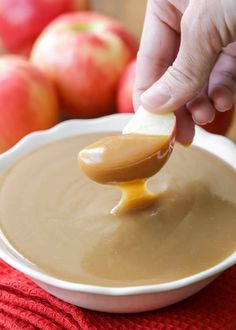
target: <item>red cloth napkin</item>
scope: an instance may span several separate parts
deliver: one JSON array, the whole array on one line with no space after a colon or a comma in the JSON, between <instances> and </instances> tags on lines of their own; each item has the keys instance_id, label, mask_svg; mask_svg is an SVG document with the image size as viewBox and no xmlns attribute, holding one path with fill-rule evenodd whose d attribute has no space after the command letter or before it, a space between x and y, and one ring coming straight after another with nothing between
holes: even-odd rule
<instances>
[{"instance_id":1,"label":"red cloth napkin","mask_svg":"<svg viewBox=\"0 0 236 330\"><path fill-rule=\"evenodd\" d=\"M228 330L236 330L236 265L228 270L206 288L194 296L182 302L164 309L150 312L135 314L109 314L90 311L65 303L42 290L26 277L0 260L0 329L28 329L56 330L60 329L81 330L148 330L152 329L183 330L187 329L196 330L200 329L207 330L213 329Z\"/></svg>"}]
</instances>

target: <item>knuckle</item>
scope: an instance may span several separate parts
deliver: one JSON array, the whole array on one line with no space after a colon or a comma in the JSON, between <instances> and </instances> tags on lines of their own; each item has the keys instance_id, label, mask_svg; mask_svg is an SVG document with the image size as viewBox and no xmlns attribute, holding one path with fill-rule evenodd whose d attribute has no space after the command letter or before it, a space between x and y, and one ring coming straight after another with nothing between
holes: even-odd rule
<instances>
[{"instance_id":1,"label":"knuckle","mask_svg":"<svg viewBox=\"0 0 236 330\"><path fill-rule=\"evenodd\" d=\"M168 76L169 74L168 80L170 79L175 85L182 89L187 87L188 91L190 92L194 91L193 90L197 92L200 90L199 83L199 78L190 70L192 69L184 68L186 69L181 69L174 64L169 68L168 72Z\"/></svg>"},{"instance_id":2,"label":"knuckle","mask_svg":"<svg viewBox=\"0 0 236 330\"><path fill-rule=\"evenodd\" d=\"M204 0L200 0L196 8L196 2L191 2L184 14L181 21L181 34L184 40L186 40L195 47L198 47L205 55L209 55L214 53L220 51L222 47L222 39L216 24L215 21L214 12L208 8L209 4Z\"/></svg>"},{"instance_id":3,"label":"knuckle","mask_svg":"<svg viewBox=\"0 0 236 330\"><path fill-rule=\"evenodd\" d=\"M217 76L217 75L222 78L222 82L224 79L224 81L229 83L236 82L236 70L235 72L233 71L224 70L220 71L215 71L215 75Z\"/></svg>"},{"instance_id":4,"label":"knuckle","mask_svg":"<svg viewBox=\"0 0 236 330\"><path fill-rule=\"evenodd\" d=\"M152 12L154 16L156 19L161 21L172 29L176 32L179 33L179 28L180 14L176 7L177 6L172 5L171 1L161 0L152 0L153 4L152 5Z\"/></svg>"}]
</instances>

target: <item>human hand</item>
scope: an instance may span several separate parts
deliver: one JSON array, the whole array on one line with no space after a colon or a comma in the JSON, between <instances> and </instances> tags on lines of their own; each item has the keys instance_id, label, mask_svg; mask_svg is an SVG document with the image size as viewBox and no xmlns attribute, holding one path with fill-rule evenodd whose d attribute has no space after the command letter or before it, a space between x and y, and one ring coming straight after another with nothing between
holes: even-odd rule
<instances>
[{"instance_id":1,"label":"human hand","mask_svg":"<svg viewBox=\"0 0 236 330\"><path fill-rule=\"evenodd\" d=\"M140 48L137 58L136 77L134 92L134 105L136 110L140 103L149 111L158 112L176 111L177 121L177 140L184 144L192 141L194 134L194 122L201 125L214 121L215 111L227 111L233 106L236 87L236 41L236 0L149 0L148 2Z\"/></svg>"}]
</instances>

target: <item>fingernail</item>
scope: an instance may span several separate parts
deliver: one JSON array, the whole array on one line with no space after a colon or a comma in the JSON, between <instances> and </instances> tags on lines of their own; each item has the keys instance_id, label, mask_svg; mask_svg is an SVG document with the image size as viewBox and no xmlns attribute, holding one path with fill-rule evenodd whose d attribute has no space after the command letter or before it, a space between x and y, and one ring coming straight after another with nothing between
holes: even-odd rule
<instances>
[{"instance_id":1,"label":"fingernail","mask_svg":"<svg viewBox=\"0 0 236 330\"><path fill-rule=\"evenodd\" d=\"M215 115L213 116L212 117L212 118L208 120L208 124L212 123L215 119Z\"/></svg>"},{"instance_id":2,"label":"fingernail","mask_svg":"<svg viewBox=\"0 0 236 330\"><path fill-rule=\"evenodd\" d=\"M214 119L209 121L208 120L206 121L200 121L193 118L195 124L200 126L204 126L211 123Z\"/></svg>"},{"instance_id":3,"label":"fingernail","mask_svg":"<svg viewBox=\"0 0 236 330\"><path fill-rule=\"evenodd\" d=\"M233 105L233 100L232 102L229 100L223 98L219 98L214 104L215 108L219 111L221 112L225 112L231 109Z\"/></svg>"},{"instance_id":4,"label":"fingernail","mask_svg":"<svg viewBox=\"0 0 236 330\"><path fill-rule=\"evenodd\" d=\"M212 99L215 107L218 111L223 112L230 110L232 108L234 101L234 95L232 92L225 88L221 87L222 88L215 89L212 93Z\"/></svg>"},{"instance_id":5,"label":"fingernail","mask_svg":"<svg viewBox=\"0 0 236 330\"><path fill-rule=\"evenodd\" d=\"M167 86L161 84L159 85L155 85L150 88L142 94L141 99L142 103L144 107L151 111L154 111L164 107L165 104L171 99L171 95Z\"/></svg>"},{"instance_id":6,"label":"fingernail","mask_svg":"<svg viewBox=\"0 0 236 330\"><path fill-rule=\"evenodd\" d=\"M194 117L196 116L192 116L193 120L196 125L203 126L209 124L207 123L211 123L207 120L206 122L206 120L202 121L203 120L198 120L198 119Z\"/></svg>"}]
</instances>

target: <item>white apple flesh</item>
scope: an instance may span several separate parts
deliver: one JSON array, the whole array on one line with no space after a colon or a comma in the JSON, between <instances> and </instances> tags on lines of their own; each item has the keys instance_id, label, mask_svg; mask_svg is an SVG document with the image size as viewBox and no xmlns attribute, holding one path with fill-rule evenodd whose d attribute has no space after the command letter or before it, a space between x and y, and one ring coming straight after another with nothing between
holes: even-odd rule
<instances>
[{"instance_id":1,"label":"white apple flesh","mask_svg":"<svg viewBox=\"0 0 236 330\"><path fill-rule=\"evenodd\" d=\"M149 112L140 106L135 114L123 130L123 134L137 134L150 135L169 136L171 137L175 129L176 123L176 118L173 112L168 113L164 114L158 114Z\"/></svg>"}]
</instances>

